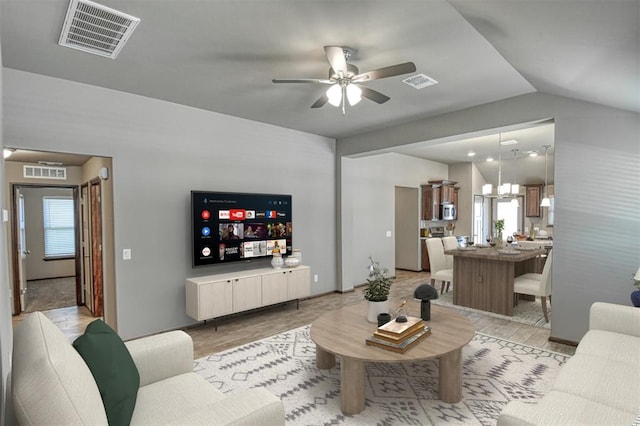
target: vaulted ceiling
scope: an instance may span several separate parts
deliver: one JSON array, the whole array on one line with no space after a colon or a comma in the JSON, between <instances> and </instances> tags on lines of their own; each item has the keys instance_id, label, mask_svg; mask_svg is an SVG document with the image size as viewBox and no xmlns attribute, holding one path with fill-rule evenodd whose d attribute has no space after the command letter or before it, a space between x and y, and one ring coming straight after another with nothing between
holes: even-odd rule
<instances>
[{"instance_id":1,"label":"vaulted ceiling","mask_svg":"<svg viewBox=\"0 0 640 426\"><path fill-rule=\"evenodd\" d=\"M103 0L99 3L140 18L141 22L115 61L57 45L69 0L1 0L0 5L0 32L4 67L100 86L339 139L352 135L539 90L640 113L640 0L448 0L338 0L159 0L149 1ZM417 68L415 73L368 82L363 84L392 98L382 105L366 100L346 109L346 115L328 104L318 109L309 108L328 86L311 84L272 84L272 78L328 78L329 66L323 49L325 45L349 46L355 50L350 61L364 71L413 60ZM401 79L420 73L437 80L438 84L418 90L403 83ZM440 161L452 163L459 160L442 157ZM404 150L407 155L424 155L410 150Z\"/></svg>"}]
</instances>

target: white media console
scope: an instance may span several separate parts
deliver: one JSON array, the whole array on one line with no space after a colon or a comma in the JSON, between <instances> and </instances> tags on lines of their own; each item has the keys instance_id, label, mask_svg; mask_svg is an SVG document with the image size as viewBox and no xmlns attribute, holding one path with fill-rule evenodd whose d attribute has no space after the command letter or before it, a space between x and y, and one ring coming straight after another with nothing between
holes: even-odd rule
<instances>
[{"instance_id":1,"label":"white media console","mask_svg":"<svg viewBox=\"0 0 640 426\"><path fill-rule=\"evenodd\" d=\"M310 296L311 279L310 274L310 267L301 265L293 268L276 269L272 268L263 268L245 271L204 276L186 279L186 311L189 316L199 321L210 319L284 302L296 300Z\"/></svg>"}]
</instances>

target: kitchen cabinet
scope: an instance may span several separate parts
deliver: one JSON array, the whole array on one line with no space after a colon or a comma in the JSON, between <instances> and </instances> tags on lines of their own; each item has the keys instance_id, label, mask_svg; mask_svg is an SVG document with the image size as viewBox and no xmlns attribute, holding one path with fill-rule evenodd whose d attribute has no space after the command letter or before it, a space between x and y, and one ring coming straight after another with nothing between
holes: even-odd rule
<instances>
[{"instance_id":1,"label":"kitchen cabinet","mask_svg":"<svg viewBox=\"0 0 640 426\"><path fill-rule=\"evenodd\" d=\"M541 217L541 206L540 208L542 190L543 184L537 184L535 185L525 185L525 209L526 217Z\"/></svg>"},{"instance_id":2,"label":"kitchen cabinet","mask_svg":"<svg viewBox=\"0 0 640 426\"><path fill-rule=\"evenodd\" d=\"M448 185L444 185L442 186L441 187L441 202L444 203L454 203L455 193L456 188L454 186Z\"/></svg>"},{"instance_id":3,"label":"kitchen cabinet","mask_svg":"<svg viewBox=\"0 0 640 426\"><path fill-rule=\"evenodd\" d=\"M420 240L421 250L421 266L423 271L430 271L430 262L425 238L421 238Z\"/></svg>"},{"instance_id":4,"label":"kitchen cabinet","mask_svg":"<svg viewBox=\"0 0 640 426\"><path fill-rule=\"evenodd\" d=\"M439 204L440 202L439 193L433 185L421 185L422 195L422 220L437 220L439 216Z\"/></svg>"},{"instance_id":5,"label":"kitchen cabinet","mask_svg":"<svg viewBox=\"0 0 640 426\"><path fill-rule=\"evenodd\" d=\"M455 187L452 196L452 201L451 201L456 207L456 218L457 220L458 206L458 196L460 188L459 187Z\"/></svg>"},{"instance_id":6,"label":"kitchen cabinet","mask_svg":"<svg viewBox=\"0 0 640 426\"><path fill-rule=\"evenodd\" d=\"M429 181L429 185L421 185L422 193L422 220L442 220L441 216L440 205L443 203L451 203L455 205L457 210L459 187L454 186L457 182L442 180L438 180L436 181Z\"/></svg>"}]
</instances>

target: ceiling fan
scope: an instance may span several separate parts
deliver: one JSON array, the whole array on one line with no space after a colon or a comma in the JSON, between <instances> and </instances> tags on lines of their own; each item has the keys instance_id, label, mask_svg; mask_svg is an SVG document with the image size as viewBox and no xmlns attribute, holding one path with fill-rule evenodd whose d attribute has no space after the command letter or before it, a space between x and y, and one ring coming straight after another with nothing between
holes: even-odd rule
<instances>
[{"instance_id":1,"label":"ceiling fan","mask_svg":"<svg viewBox=\"0 0 640 426\"><path fill-rule=\"evenodd\" d=\"M352 106L358 103L364 97L380 104L389 100L390 98L379 92L359 84L368 81L391 77L417 71L414 62L408 62L381 68L363 73L354 65L346 63L353 53L353 49L347 47L333 46L325 46L324 49L330 66L328 79L273 79L272 83L315 83L331 85L328 90L310 108L320 108L328 102L334 106L342 108L342 115L346 113L346 101Z\"/></svg>"}]
</instances>

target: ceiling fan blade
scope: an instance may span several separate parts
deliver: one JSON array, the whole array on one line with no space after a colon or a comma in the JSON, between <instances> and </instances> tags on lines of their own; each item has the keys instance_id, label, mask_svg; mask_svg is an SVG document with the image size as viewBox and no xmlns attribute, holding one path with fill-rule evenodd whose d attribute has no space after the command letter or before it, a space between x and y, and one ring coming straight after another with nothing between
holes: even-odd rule
<instances>
[{"instance_id":1,"label":"ceiling fan blade","mask_svg":"<svg viewBox=\"0 0 640 426\"><path fill-rule=\"evenodd\" d=\"M367 87L363 86L358 86L362 91L362 96L371 100L379 104L381 104L391 99L387 96L381 93Z\"/></svg>"},{"instance_id":2,"label":"ceiling fan blade","mask_svg":"<svg viewBox=\"0 0 640 426\"><path fill-rule=\"evenodd\" d=\"M338 46L325 46L324 48L329 64L330 62L331 67L336 74L343 76L347 76L347 65L343 50L343 48Z\"/></svg>"},{"instance_id":3,"label":"ceiling fan blade","mask_svg":"<svg viewBox=\"0 0 640 426\"><path fill-rule=\"evenodd\" d=\"M412 62L405 62L407 63L398 64L374 70L357 75L353 77L352 82L359 82L380 79L404 74L414 72L416 71L416 65Z\"/></svg>"},{"instance_id":4,"label":"ceiling fan blade","mask_svg":"<svg viewBox=\"0 0 640 426\"><path fill-rule=\"evenodd\" d=\"M323 106L328 102L328 98L326 94L324 94L310 107L313 108L319 108Z\"/></svg>"},{"instance_id":5,"label":"ceiling fan blade","mask_svg":"<svg viewBox=\"0 0 640 426\"><path fill-rule=\"evenodd\" d=\"M313 83L328 84L332 84L334 83L330 80L322 79L272 79L273 84L274 83Z\"/></svg>"}]
</instances>

